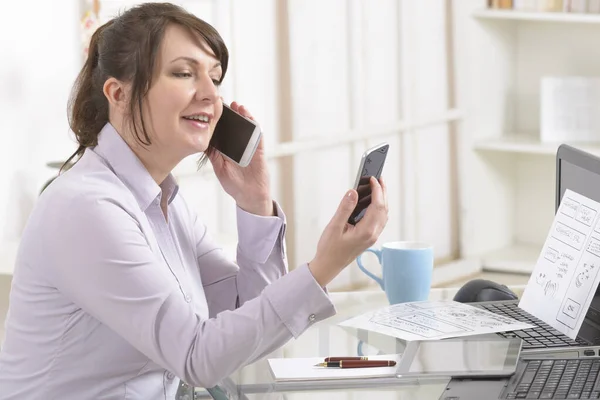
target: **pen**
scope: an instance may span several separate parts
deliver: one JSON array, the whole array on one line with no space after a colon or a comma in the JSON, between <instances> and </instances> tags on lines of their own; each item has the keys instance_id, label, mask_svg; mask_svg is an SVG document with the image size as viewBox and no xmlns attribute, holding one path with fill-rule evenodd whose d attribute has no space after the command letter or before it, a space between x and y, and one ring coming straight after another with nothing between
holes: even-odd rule
<instances>
[{"instance_id":1,"label":"pen","mask_svg":"<svg viewBox=\"0 0 600 400\"><path fill-rule=\"evenodd\" d=\"M323 360L326 362L334 362L348 360L368 360L368 357L328 357Z\"/></svg>"},{"instance_id":2,"label":"pen","mask_svg":"<svg viewBox=\"0 0 600 400\"><path fill-rule=\"evenodd\" d=\"M325 362L314 365L317 366L331 368L357 368L380 367L387 367L396 365L396 361L386 360L343 360L335 362Z\"/></svg>"}]
</instances>

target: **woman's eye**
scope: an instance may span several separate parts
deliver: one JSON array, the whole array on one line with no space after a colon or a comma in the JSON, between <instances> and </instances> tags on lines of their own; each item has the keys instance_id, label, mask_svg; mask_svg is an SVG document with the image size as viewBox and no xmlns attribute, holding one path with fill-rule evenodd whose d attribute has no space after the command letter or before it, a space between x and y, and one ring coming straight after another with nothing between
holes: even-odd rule
<instances>
[{"instance_id":1,"label":"woman's eye","mask_svg":"<svg viewBox=\"0 0 600 400\"><path fill-rule=\"evenodd\" d=\"M173 73L174 76L180 78L187 78L192 77L192 74L188 72L177 72Z\"/></svg>"},{"instance_id":2,"label":"woman's eye","mask_svg":"<svg viewBox=\"0 0 600 400\"><path fill-rule=\"evenodd\" d=\"M218 85L219 87L221 83L220 80L216 79L213 79L212 81L214 85L218 87Z\"/></svg>"}]
</instances>

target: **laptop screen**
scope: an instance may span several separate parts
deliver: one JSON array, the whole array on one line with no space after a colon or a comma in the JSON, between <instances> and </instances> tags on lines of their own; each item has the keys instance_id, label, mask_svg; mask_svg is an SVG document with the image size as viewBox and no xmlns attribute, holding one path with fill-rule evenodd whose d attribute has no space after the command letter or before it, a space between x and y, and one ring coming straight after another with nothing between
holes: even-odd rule
<instances>
[{"instance_id":1,"label":"laptop screen","mask_svg":"<svg viewBox=\"0 0 600 400\"><path fill-rule=\"evenodd\" d=\"M569 189L593 200L600 202L600 158L594 156L588 153L580 151L571 147L562 145L557 154L557 162L556 211L557 211L561 200L566 190ZM600 338L600 285L591 303L583 323L580 329L578 336L583 339L594 344L599 342Z\"/></svg>"},{"instance_id":2,"label":"laptop screen","mask_svg":"<svg viewBox=\"0 0 600 400\"><path fill-rule=\"evenodd\" d=\"M559 168L558 191L560 194L559 202L567 189L571 190L595 201L600 201L600 171L594 172L572 163L564 159L559 159ZM558 203L556 210L557 210L560 203Z\"/></svg>"}]
</instances>

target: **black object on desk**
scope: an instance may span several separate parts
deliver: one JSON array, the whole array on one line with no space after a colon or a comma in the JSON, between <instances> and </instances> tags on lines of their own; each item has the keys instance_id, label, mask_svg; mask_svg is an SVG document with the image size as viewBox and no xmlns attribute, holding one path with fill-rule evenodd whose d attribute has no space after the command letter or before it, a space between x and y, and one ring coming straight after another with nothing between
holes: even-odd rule
<instances>
[{"instance_id":1,"label":"black object on desk","mask_svg":"<svg viewBox=\"0 0 600 400\"><path fill-rule=\"evenodd\" d=\"M506 286L489 280L480 279L476 279L468 282L460 288L454 297L454 301L466 303L493 301L516 300L519 297Z\"/></svg>"}]
</instances>

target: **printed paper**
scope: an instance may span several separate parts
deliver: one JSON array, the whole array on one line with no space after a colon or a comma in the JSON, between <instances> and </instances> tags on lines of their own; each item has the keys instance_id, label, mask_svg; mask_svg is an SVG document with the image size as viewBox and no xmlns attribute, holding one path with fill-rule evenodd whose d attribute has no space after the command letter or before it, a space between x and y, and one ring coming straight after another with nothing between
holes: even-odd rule
<instances>
[{"instance_id":1,"label":"printed paper","mask_svg":"<svg viewBox=\"0 0 600 400\"><path fill-rule=\"evenodd\" d=\"M486 310L454 301L425 301L396 304L343 321L339 325L368 330L396 337L405 340L433 340L523 329L532 328L533 326L504 316L498 315Z\"/></svg>"},{"instance_id":2,"label":"printed paper","mask_svg":"<svg viewBox=\"0 0 600 400\"><path fill-rule=\"evenodd\" d=\"M518 306L571 338L575 339L598 285L600 278L600 232L599 219L600 204L568 189L564 195L531 277Z\"/></svg>"}]
</instances>

